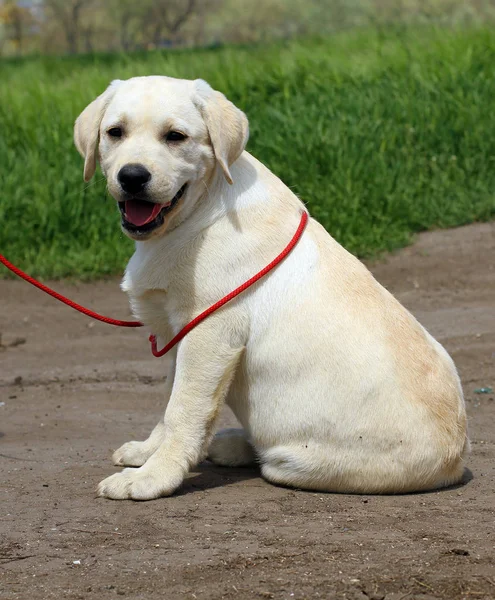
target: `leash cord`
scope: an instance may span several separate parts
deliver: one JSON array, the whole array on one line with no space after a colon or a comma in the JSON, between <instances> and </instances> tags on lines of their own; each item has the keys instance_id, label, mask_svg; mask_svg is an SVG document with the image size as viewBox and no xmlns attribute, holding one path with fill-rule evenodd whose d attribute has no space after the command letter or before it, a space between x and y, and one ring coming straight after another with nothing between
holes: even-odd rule
<instances>
[{"instance_id":1,"label":"leash cord","mask_svg":"<svg viewBox=\"0 0 495 600\"><path fill-rule=\"evenodd\" d=\"M273 261L251 278L200 314L196 317L188 324L160 351L157 348L156 336L151 335L149 339L152 347L152 352L155 357L162 357L189 333L194 328L211 314L217 310L258 281L282 261L293 249L301 237L308 220L308 214L305 210L301 215L301 219L297 230L290 242L285 248Z\"/></svg>"},{"instance_id":2,"label":"leash cord","mask_svg":"<svg viewBox=\"0 0 495 600\"><path fill-rule=\"evenodd\" d=\"M186 325L162 350L158 350L156 336L152 334L149 338L153 356L162 357L168 352L202 321L258 281L267 274L285 258L292 250L300 239L303 233L308 220L308 213L303 210L298 228L288 245L284 249L276 258L254 276L220 300L201 313ZM27 274L8 261L4 256L0 254L0 262L14 273L29 283L70 307L94 319L111 325L123 327L142 327L143 323L136 321L129 321L119 320L104 316L80 305L48 287Z\"/></svg>"},{"instance_id":3,"label":"leash cord","mask_svg":"<svg viewBox=\"0 0 495 600\"><path fill-rule=\"evenodd\" d=\"M111 325L123 327L140 327L144 325L137 321L129 321L117 320L97 313L76 303L68 298L48 287L27 274L11 263L2 255L0 255L0 262L14 273L29 283L70 307L96 320L98 320Z\"/></svg>"}]
</instances>

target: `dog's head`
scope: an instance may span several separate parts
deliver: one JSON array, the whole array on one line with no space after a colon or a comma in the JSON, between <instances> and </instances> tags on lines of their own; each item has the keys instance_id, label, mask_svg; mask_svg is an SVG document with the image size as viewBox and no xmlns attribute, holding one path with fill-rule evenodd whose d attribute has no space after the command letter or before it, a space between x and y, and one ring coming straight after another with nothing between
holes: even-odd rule
<instances>
[{"instance_id":1,"label":"dog's head","mask_svg":"<svg viewBox=\"0 0 495 600\"><path fill-rule=\"evenodd\" d=\"M181 213L188 214L204 192L208 181L217 165L222 170L227 182L233 183L229 168L243 151L248 137L248 122L246 116L220 93L214 90L203 80L190 81L163 77L138 77L124 81L116 80L83 111L76 121L74 135L76 147L84 158L84 180L89 181L95 173L97 158L107 179L109 192L117 201L122 214L122 226L125 233L135 240L145 240L166 232L171 221Z\"/></svg>"}]
</instances>

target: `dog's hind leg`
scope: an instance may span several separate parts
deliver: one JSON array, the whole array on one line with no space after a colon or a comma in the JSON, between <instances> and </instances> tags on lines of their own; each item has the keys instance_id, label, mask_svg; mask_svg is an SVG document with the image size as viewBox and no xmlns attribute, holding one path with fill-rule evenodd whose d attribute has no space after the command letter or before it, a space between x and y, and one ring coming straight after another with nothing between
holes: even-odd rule
<instances>
[{"instance_id":1,"label":"dog's hind leg","mask_svg":"<svg viewBox=\"0 0 495 600\"><path fill-rule=\"evenodd\" d=\"M246 432L242 429L225 429L217 433L212 441L208 450L208 458L217 465L226 466L248 466L256 463L256 455L254 449L247 439Z\"/></svg>"}]
</instances>

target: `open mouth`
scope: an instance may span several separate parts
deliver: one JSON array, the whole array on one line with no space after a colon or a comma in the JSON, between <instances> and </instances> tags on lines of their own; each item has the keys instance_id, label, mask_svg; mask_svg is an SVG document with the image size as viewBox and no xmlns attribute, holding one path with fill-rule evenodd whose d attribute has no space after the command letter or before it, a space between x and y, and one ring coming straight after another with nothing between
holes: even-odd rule
<instances>
[{"instance_id":1,"label":"open mouth","mask_svg":"<svg viewBox=\"0 0 495 600\"><path fill-rule=\"evenodd\" d=\"M140 234L148 233L163 224L165 216L173 209L184 194L187 184L184 184L171 201L163 204L150 202L136 198L132 198L118 203L122 218L122 226L130 232Z\"/></svg>"}]
</instances>

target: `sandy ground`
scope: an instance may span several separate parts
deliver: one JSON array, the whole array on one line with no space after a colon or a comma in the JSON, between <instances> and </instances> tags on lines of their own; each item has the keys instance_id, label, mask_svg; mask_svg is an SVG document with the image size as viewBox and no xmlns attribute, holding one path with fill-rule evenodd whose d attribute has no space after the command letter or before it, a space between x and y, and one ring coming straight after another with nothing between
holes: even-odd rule
<instances>
[{"instance_id":1,"label":"sandy ground","mask_svg":"<svg viewBox=\"0 0 495 600\"><path fill-rule=\"evenodd\" d=\"M469 412L472 449L464 485L434 493L382 497L322 494L270 486L255 469L224 469L205 463L196 469L176 496L146 503L116 502L93 497L96 483L117 469L110 462L111 451L126 441L145 438L161 414L164 362L150 356L148 344L141 331L118 329L89 321L22 282L0 281L0 403L0 560L0 599L84 598L195 599L316 599L495 599L495 394L475 394L475 388L495 385L495 223L424 234L416 244L371 267L376 275L450 351L461 372ZM125 296L119 292L117 280L90 285L55 284L58 289L106 314L122 318L129 315ZM233 421L231 414L223 414L222 425Z\"/></svg>"}]
</instances>

